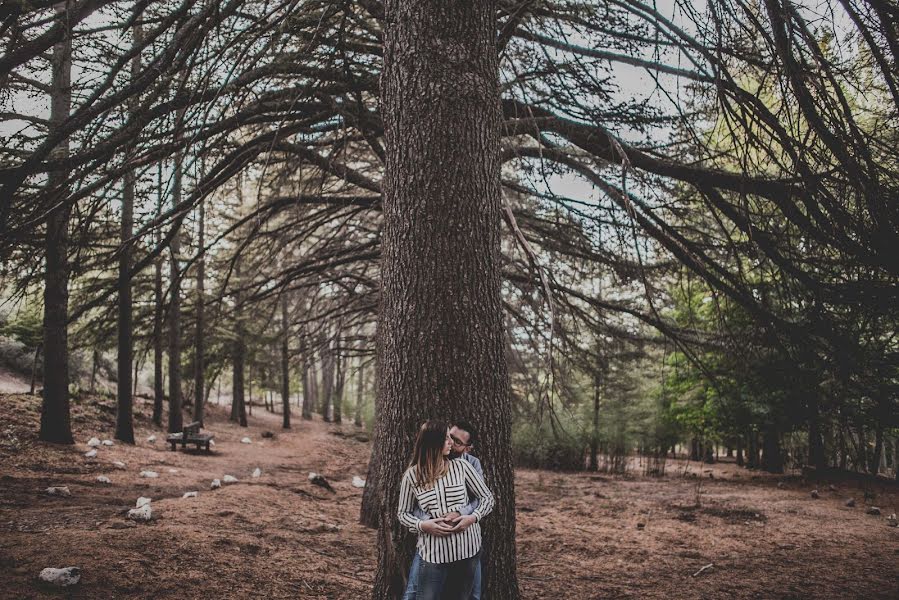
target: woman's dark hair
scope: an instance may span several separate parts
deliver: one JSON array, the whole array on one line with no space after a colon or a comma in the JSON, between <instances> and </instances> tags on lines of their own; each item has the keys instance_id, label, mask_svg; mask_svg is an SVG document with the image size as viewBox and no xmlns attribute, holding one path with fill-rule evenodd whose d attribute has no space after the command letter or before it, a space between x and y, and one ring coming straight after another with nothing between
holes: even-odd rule
<instances>
[{"instance_id":1,"label":"woman's dark hair","mask_svg":"<svg viewBox=\"0 0 899 600\"><path fill-rule=\"evenodd\" d=\"M416 485L423 486L429 485L445 474L447 467L447 458L442 454L448 430L447 422L436 420L428 420L421 426L417 435L410 465L416 467Z\"/></svg>"}]
</instances>

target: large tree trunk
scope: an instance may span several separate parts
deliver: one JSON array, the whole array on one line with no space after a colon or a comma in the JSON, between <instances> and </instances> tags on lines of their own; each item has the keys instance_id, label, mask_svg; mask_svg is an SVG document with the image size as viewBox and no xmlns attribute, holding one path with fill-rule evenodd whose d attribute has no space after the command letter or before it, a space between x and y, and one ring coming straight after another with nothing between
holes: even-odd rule
<instances>
[{"instance_id":1,"label":"large tree trunk","mask_svg":"<svg viewBox=\"0 0 899 600\"><path fill-rule=\"evenodd\" d=\"M197 290L195 351L194 420L203 424L204 420L204 404L206 396L205 390L206 386L205 377L205 250L205 202L200 202L198 209L198 250L200 254L198 258L196 279Z\"/></svg>"},{"instance_id":2,"label":"large tree trunk","mask_svg":"<svg viewBox=\"0 0 899 600\"><path fill-rule=\"evenodd\" d=\"M762 445L763 446L761 468L766 471L773 473L782 473L784 466L784 460L782 451L780 446L779 433L776 426L770 425L764 429Z\"/></svg>"},{"instance_id":3,"label":"large tree trunk","mask_svg":"<svg viewBox=\"0 0 899 600\"><path fill-rule=\"evenodd\" d=\"M749 430L748 435L748 452L747 468L754 469L759 467L758 450L758 441L757 432L754 430Z\"/></svg>"},{"instance_id":4,"label":"large tree trunk","mask_svg":"<svg viewBox=\"0 0 899 600\"><path fill-rule=\"evenodd\" d=\"M48 175L47 188L55 206L46 218L43 341L44 354L43 373L44 384L39 439L50 442L72 444L73 440L71 429L68 388L69 382L67 339L69 266L68 261L70 205L67 199L66 181L69 173L64 169L51 171ZM49 125L51 132L69 116L71 103L72 38L66 3L58 3L56 7L57 18L66 22L62 39L53 46L50 94L51 109ZM53 161L65 161L69 155L69 143L67 139L59 143L50 155Z\"/></svg>"},{"instance_id":5,"label":"large tree trunk","mask_svg":"<svg viewBox=\"0 0 899 600\"><path fill-rule=\"evenodd\" d=\"M118 299L117 397L116 439L130 444L134 444L133 417L133 389L132 374L133 351L132 294L130 277L133 227L133 212L135 195L136 179L134 171L127 171L124 178L121 225L121 248L119 260ZM141 66L139 51L131 61L131 76L133 81L140 75ZM142 41L142 26L138 24L132 28L134 46L138 47ZM137 98L130 101L129 111L133 116L137 108Z\"/></svg>"},{"instance_id":6,"label":"large tree trunk","mask_svg":"<svg viewBox=\"0 0 899 600\"><path fill-rule=\"evenodd\" d=\"M163 352L163 296L162 273L162 260L161 256L154 261L154 294L155 300L153 326L154 378L153 382L154 396L153 422L158 426L162 426L162 417L164 397ZM157 217L161 214L163 202L163 189L162 178L163 166L160 162L159 169L158 196L157 205ZM161 240L157 229L157 245Z\"/></svg>"},{"instance_id":7,"label":"large tree trunk","mask_svg":"<svg viewBox=\"0 0 899 600\"><path fill-rule=\"evenodd\" d=\"M300 350L300 358L302 362L301 370L302 390L303 397L302 404L302 418L305 420L312 420L313 398L311 386L314 380L314 375L310 378L310 361L307 337L305 326L301 331L299 336Z\"/></svg>"},{"instance_id":8,"label":"large tree trunk","mask_svg":"<svg viewBox=\"0 0 899 600\"><path fill-rule=\"evenodd\" d=\"M283 294L281 303L282 317L281 363L281 390L282 402L283 422L282 427L288 430L291 426L290 419L291 413L289 390L289 350L288 346L289 334L288 309L288 302L286 294Z\"/></svg>"},{"instance_id":9,"label":"large tree trunk","mask_svg":"<svg viewBox=\"0 0 899 600\"><path fill-rule=\"evenodd\" d=\"M180 268L179 264L180 256L180 230L174 233L170 245L171 258L170 265L170 292L169 315L169 399L168 432L180 432L183 428L181 386L181 301ZM173 190L173 206L179 206L181 197L182 159L179 154L175 159L175 164Z\"/></svg>"},{"instance_id":10,"label":"large tree trunk","mask_svg":"<svg viewBox=\"0 0 899 600\"><path fill-rule=\"evenodd\" d=\"M442 0L407 1L387 0L381 87L387 154L383 193L384 226L382 235L380 315L378 332L379 408L373 462L380 496L379 561L373 594L375 599L400 598L408 564L408 532L399 527L396 514L400 478L408 462L416 432L424 418L465 419L478 424L482 433L478 451L485 469L486 481L498 503L484 524L484 597L496 600L519 598L516 571L514 492L510 441L511 401L504 342L504 329L500 289L500 230L499 93L494 2L466 3Z\"/></svg>"},{"instance_id":11,"label":"large tree trunk","mask_svg":"<svg viewBox=\"0 0 899 600\"><path fill-rule=\"evenodd\" d=\"M243 318L242 293L238 290L235 294L235 324L234 339L232 351L232 370L233 374L232 385L232 400L230 420L238 422L240 426L247 426L246 404L244 395L245 391L245 376L246 346ZM235 260L234 274L235 285L239 288L242 284L240 259Z\"/></svg>"}]
</instances>

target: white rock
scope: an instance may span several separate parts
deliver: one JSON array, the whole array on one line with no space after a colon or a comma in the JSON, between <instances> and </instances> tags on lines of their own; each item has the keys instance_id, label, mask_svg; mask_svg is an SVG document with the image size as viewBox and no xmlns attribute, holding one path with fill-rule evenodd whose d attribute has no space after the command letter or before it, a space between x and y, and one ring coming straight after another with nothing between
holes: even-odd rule
<instances>
[{"instance_id":1,"label":"white rock","mask_svg":"<svg viewBox=\"0 0 899 600\"><path fill-rule=\"evenodd\" d=\"M150 435L147 439L146 441L151 444L156 442L156 438L157 439L155 435Z\"/></svg>"},{"instance_id":2,"label":"white rock","mask_svg":"<svg viewBox=\"0 0 899 600\"><path fill-rule=\"evenodd\" d=\"M67 486L53 486L46 488L46 494L51 495L69 497L71 496L71 492Z\"/></svg>"},{"instance_id":3,"label":"white rock","mask_svg":"<svg viewBox=\"0 0 899 600\"><path fill-rule=\"evenodd\" d=\"M262 473L260 468L257 467L253 472L252 475L253 478L258 478L260 477Z\"/></svg>"},{"instance_id":4,"label":"white rock","mask_svg":"<svg viewBox=\"0 0 899 600\"><path fill-rule=\"evenodd\" d=\"M145 470L147 471L141 471L139 474L140 477L149 478L158 478L158 473L153 471Z\"/></svg>"},{"instance_id":5,"label":"white rock","mask_svg":"<svg viewBox=\"0 0 899 600\"><path fill-rule=\"evenodd\" d=\"M120 461L114 461L112 464L116 467L120 469L124 469L126 468L126 464L124 462Z\"/></svg>"},{"instance_id":6,"label":"white rock","mask_svg":"<svg viewBox=\"0 0 899 600\"><path fill-rule=\"evenodd\" d=\"M176 469L170 468L169 470L168 468L168 473L169 473L173 474L178 473L178 469Z\"/></svg>"},{"instance_id":7,"label":"white rock","mask_svg":"<svg viewBox=\"0 0 899 600\"><path fill-rule=\"evenodd\" d=\"M248 437L245 437L241 439L240 442L244 444L252 444L252 440Z\"/></svg>"},{"instance_id":8,"label":"white rock","mask_svg":"<svg viewBox=\"0 0 899 600\"><path fill-rule=\"evenodd\" d=\"M211 440L209 441L210 447L215 446L215 441L213 440Z\"/></svg>"},{"instance_id":9,"label":"white rock","mask_svg":"<svg viewBox=\"0 0 899 600\"><path fill-rule=\"evenodd\" d=\"M214 478L211 484L211 489L216 489L220 488L222 484L220 480L216 478L215 480Z\"/></svg>"},{"instance_id":10,"label":"white rock","mask_svg":"<svg viewBox=\"0 0 899 600\"><path fill-rule=\"evenodd\" d=\"M38 578L48 583L62 587L66 587L76 584L80 581L81 571L78 567L54 568L43 568Z\"/></svg>"},{"instance_id":11,"label":"white rock","mask_svg":"<svg viewBox=\"0 0 899 600\"><path fill-rule=\"evenodd\" d=\"M313 472L309 472L308 479L311 481L317 478L318 476L318 474Z\"/></svg>"},{"instance_id":12,"label":"white rock","mask_svg":"<svg viewBox=\"0 0 899 600\"><path fill-rule=\"evenodd\" d=\"M193 498L199 497L198 496L198 492L196 491L188 491L190 492L185 492L182 497L182 499Z\"/></svg>"},{"instance_id":13,"label":"white rock","mask_svg":"<svg viewBox=\"0 0 899 600\"><path fill-rule=\"evenodd\" d=\"M151 498L147 497L139 497L136 502L136 506L137 508L141 508L142 506L147 505L151 503Z\"/></svg>"},{"instance_id":14,"label":"white rock","mask_svg":"<svg viewBox=\"0 0 899 600\"><path fill-rule=\"evenodd\" d=\"M150 503L146 503L140 507L128 510L127 518L137 521L150 521L152 518L152 509Z\"/></svg>"},{"instance_id":15,"label":"white rock","mask_svg":"<svg viewBox=\"0 0 899 600\"><path fill-rule=\"evenodd\" d=\"M113 446L114 444L114 442L112 440L106 439L102 441L102 445L105 446Z\"/></svg>"},{"instance_id":16,"label":"white rock","mask_svg":"<svg viewBox=\"0 0 899 600\"><path fill-rule=\"evenodd\" d=\"M352 485L357 488L364 488L366 483L366 480L358 476L354 476L352 480Z\"/></svg>"},{"instance_id":17,"label":"white rock","mask_svg":"<svg viewBox=\"0 0 899 600\"><path fill-rule=\"evenodd\" d=\"M223 480L224 483L234 483L238 481L239 480L235 477L230 475L224 475Z\"/></svg>"},{"instance_id":18,"label":"white rock","mask_svg":"<svg viewBox=\"0 0 899 600\"><path fill-rule=\"evenodd\" d=\"M102 476L97 476L96 480L98 483L105 484L110 484L111 482L109 478L101 475Z\"/></svg>"},{"instance_id":19,"label":"white rock","mask_svg":"<svg viewBox=\"0 0 899 600\"><path fill-rule=\"evenodd\" d=\"M83 455L87 458L93 458L97 456L97 451L96 449L92 449Z\"/></svg>"},{"instance_id":20,"label":"white rock","mask_svg":"<svg viewBox=\"0 0 899 600\"><path fill-rule=\"evenodd\" d=\"M97 447L101 445L101 441L96 437L92 437L87 443L88 447Z\"/></svg>"}]
</instances>

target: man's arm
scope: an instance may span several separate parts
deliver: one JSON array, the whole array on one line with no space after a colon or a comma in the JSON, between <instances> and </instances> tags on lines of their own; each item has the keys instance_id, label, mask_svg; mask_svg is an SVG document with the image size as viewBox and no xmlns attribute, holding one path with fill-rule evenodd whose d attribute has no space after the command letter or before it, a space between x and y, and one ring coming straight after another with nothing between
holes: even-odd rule
<instances>
[{"instance_id":1,"label":"man's arm","mask_svg":"<svg viewBox=\"0 0 899 600\"><path fill-rule=\"evenodd\" d=\"M458 511L462 515L471 515L480 505L480 500L476 495L472 495L472 500ZM479 459L469 454L463 455L463 459L470 463L482 480L483 478L483 470Z\"/></svg>"},{"instance_id":2,"label":"man's arm","mask_svg":"<svg viewBox=\"0 0 899 600\"><path fill-rule=\"evenodd\" d=\"M493 495L487 487L483 479L470 464L463 463L464 472L466 485L480 498L481 502L479 506L470 516L478 522L492 511L495 503L495 499Z\"/></svg>"}]
</instances>

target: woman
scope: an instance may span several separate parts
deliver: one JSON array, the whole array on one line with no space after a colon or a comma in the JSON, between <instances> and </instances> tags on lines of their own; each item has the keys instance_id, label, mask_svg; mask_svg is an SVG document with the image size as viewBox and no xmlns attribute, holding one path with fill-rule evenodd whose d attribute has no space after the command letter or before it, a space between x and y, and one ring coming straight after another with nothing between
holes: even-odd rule
<instances>
[{"instance_id":1,"label":"woman","mask_svg":"<svg viewBox=\"0 0 899 600\"><path fill-rule=\"evenodd\" d=\"M401 481L398 516L401 523L418 536L417 548L422 560L418 575L417 600L468 600L481 546L480 520L490 512L494 505L493 495L471 465L463 459L449 460L448 456L452 447L452 440L446 423L433 420L424 423L418 432L411 462ZM469 489L481 500L479 506L472 514L449 519L443 517L467 505ZM423 520L414 515L415 502L432 518Z\"/></svg>"}]
</instances>

